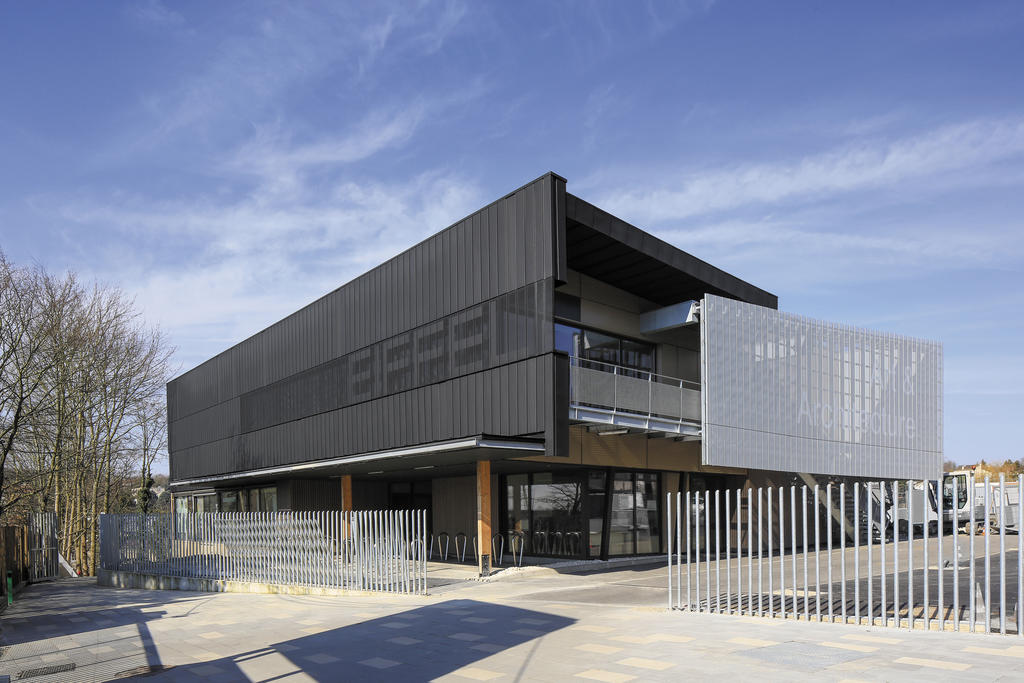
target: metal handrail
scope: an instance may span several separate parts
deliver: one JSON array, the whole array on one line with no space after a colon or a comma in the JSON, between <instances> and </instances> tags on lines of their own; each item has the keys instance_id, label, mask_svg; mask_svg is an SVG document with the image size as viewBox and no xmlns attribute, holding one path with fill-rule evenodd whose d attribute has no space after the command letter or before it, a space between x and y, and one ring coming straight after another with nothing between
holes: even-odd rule
<instances>
[{"instance_id":1,"label":"metal handrail","mask_svg":"<svg viewBox=\"0 0 1024 683\"><path fill-rule=\"evenodd\" d=\"M576 366L588 369L594 369L617 375L628 376L647 381L652 381L697 390L701 389L700 383L655 373L648 371L579 357L574 355L569 355L570 366Z\"/></svg>"},{"instance_id":2,"label":"metal handrail","mask_svg":"<svg viewBox=\"0 0 1024 683\"><path fill-rule=\"evenodd\" d=\"M585 419L614 423L618 420L632 420L634 415L643 420L642 427L659 429L667 424L675 426L686 422L699 423L699 384L690 381L572 356L569 377L570 409L587 413ZM670 427L669 432L678 430Z\"/></svg>"}]
</instances>

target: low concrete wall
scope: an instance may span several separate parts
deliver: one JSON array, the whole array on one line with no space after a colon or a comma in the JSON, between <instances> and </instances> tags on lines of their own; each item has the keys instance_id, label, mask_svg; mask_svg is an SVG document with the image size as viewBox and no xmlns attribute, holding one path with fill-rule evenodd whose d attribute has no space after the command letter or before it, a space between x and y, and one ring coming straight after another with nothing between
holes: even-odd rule
<instances>
[{"instance_id":1,"label":"low concrete wall","mask_svg":"<svg viewBox=\"0 0 1024 683\"><path fill-rule=\"evenodd\" d=\"M180 577L108 570L99 569L97 576L97 585L109 587L160 590L176 590L206 592L227 592L273 594L332 596L370 595L375 593L329 588L222 580Z\"/></svg>"}]
</instances>

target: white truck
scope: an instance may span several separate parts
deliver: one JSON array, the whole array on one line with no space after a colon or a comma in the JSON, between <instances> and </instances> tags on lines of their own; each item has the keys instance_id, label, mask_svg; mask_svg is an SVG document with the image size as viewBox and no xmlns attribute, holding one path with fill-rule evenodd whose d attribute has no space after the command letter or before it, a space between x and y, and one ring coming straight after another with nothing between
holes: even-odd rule
<instances>
[{"instance_id":1,"label":"white truck","mask_svg":"<svg viewBox=\"0 0 1024 683\"><path fill-rule=\"evenodd\" d=\"M1001 490L998 480L989 480L987 485L990 498L988 519L986 521L985 504L986 481L975 479L971 490L972 473L967 470L958 470L944 474L942 504L943 528L948 529L954 524L966 532L973 520L977 533L984 533L986 529L996 531L1003 525L1009 532L1017 532L1019 513L1020 492L1017 482L1007 482ZM897 521L902 536L912 527L916 533L922 530L924 524L929 524L929 532L934 533L938 528L938 514L935 482L914 482L908 492L901 491L897 509Z\"/></svg>"}]
</instances>

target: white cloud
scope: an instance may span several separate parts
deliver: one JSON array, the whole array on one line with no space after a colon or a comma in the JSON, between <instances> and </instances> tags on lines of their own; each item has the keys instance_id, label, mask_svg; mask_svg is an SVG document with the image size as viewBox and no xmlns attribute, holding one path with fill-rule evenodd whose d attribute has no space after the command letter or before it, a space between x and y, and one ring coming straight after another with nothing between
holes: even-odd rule
<instances>
[{"instance_id":1,"label":"white cloud","mask_svg":"<svg viewBox=\"0 0 1024 683\"><path fill-rule=\"evenodd\" d=\"M378 110L371 113L344 134L325 136L304 144L293 144L290 134L279 125L259 127L253 138L246 142L225 164L227 170L261 177L264 183L279 190L293 190L299 181L298 175L311 167L328 165L337 166L364 160L385 149L399 147L413 136L424 117L427 107L421 99L397 111L387 112Z\"/></svg>"},{"instance_id":2,"label":"white cloud","mask_svg":"<svg viewBox=\"0 0 1024 683\"><path fill-rule=\"evenodd\" d=\"M225 203L216 200L151 202L138 197L100 204L79 204L62 209L62 217L87 229L94 226L113 228L137 243L126 252L145 253L147 244L166 248L169 243L184 245L173 259L107 261L99 274L104 279L113 279L134 294L150 320L161 324L185 350L178 357L187 367L242 339L461 218L484 203L480 188L454 174L432 171L398 183L346 180L334 182L329 192L319 196L308 187L287 196L257 192Z\"/></svg>"},{"instance_id":3,"label":"white cloud","mask_svg":"<svg viewBox=\"0 0 1024 683\"><path fill-rule=\"evenodd\" d=\"M167 7L159 0L142 0L131 3L127 8L128 15L140 23L162 28L175 28L186 24L183 16Z\"/></svg>"},{"instance_id":4,"label":"white cloud","mask_svg":"<svg viewBox=\"0 0 1024 683\"><path fill-rule=\"evenodd\" d=\"M889 142L874 142L851 145L789 162L743 164L728 168L669 175L675 179L653 187L605 191L598 203L612 212L643 223L660 223L735 209L740 207L811 199L866 189L876 189L951 172L986 166L1024 153L1024 120L980 121L944 127L921 135Z\"/></svg>"}]
</instances>

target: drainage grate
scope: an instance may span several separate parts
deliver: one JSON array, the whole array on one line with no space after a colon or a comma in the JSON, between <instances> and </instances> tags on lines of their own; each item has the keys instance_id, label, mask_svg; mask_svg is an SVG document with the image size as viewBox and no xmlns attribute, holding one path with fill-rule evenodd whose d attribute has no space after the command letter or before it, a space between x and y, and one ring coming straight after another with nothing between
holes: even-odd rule
<instances>
[{"instance_id":1,"label":"drainage grate","mask_svg":"<svg viewBox=\"0 0 1024 683\"><path fill-rule=\"evenodd\" d=\"M140 677L162 672L174 668L173 665L161 665L144 665L114 674L111 678L112 680L135 677Z\"/></svg>"},{"instance_id":2,"label":"drainage grate","mask_svg":"<svg viewBox=\"0 0 1024 683\"><path fill-rule=\"evenodd\" d=\"M73 662L68 664L52 665L23 671L18 674L16 680L23 680L40 676L56 674L75 670L76 666Z\"/></svg>"}]
</instances>

